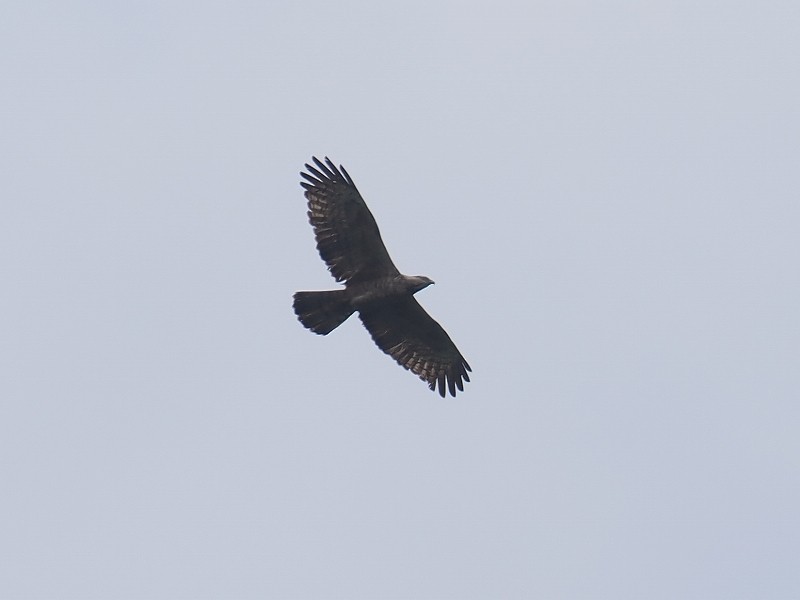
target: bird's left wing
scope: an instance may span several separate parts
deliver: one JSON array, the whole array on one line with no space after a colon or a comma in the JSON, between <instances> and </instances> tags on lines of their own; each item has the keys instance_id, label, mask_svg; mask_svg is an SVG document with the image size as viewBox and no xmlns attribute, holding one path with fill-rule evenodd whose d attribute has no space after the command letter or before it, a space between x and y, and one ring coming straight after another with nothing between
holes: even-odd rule
<instances>
[{"instance_id":1,"label":"bird's left wing","mask_svg":"<svg viewBox=\"0 0 800 600\"><path fill-rule=\"evenodd\" d=\"M441 396L445 397L447 388L452 396L456 396L456 389L463 391L463 381L469 382L470 367L446 332L421 306L413 297L409 296L360 310L359 315L378 347L391 356L402 366L416 374L428 384L431 391L437 388Z\"/></svg>"}]
</instances>

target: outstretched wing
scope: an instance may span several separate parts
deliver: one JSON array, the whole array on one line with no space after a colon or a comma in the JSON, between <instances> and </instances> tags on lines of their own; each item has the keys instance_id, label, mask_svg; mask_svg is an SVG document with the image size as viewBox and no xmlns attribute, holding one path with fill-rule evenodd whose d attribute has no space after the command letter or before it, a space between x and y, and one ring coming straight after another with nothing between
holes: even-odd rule
<instances>
[{"instance_id":1,"label":"outstretched wing","mask_svg":"<svg viewBox=\"0 0 800 600\"><path fill-rule=\"evenodd\" d=\"M432 391L437 387L441 396L445 397L446 386L452 396L456 396L456 387L463 392L463 380L469 382L468 373L471 369L466 361L443 328L430 316L412 296L408 296L372 307L360 310L359 316L375 342L383 351L393 357L400 365L416 374L427 383Z\"/></svg>"},{"instance_id":2,"label":"outstretched wing","mask_svg":"<svg viewBox=\"0 0 800 600\"><path fill-rule=\"evenodd\" d=\"M400 274L383 244L376 222L350 177L343 167L338 168L326 157L325 164L313 156L316 167L305 164L308 173L301 172L301 176L308 181L302 181L309 207L308 216L315 233L318 251L337 281L351 283Z\"/></svg>"}]
</instances>

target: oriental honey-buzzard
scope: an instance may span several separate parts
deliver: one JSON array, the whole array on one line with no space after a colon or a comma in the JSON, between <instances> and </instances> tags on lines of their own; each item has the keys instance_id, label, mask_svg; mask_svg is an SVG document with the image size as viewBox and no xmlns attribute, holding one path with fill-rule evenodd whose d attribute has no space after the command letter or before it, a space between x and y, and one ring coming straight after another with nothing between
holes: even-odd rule
<instances>
[{"instance_id":1,"label":"oriental honey-buzzard","mask_svg":"<svg viewBox=\"0 0 800 600\"><path fill-rule=\"evenodd\" d=\"M426 277L402 275L394 265L383 243L375 220L346 170L342 167L337 168L326 156L325 163L313 157L316 167L306 164L301 183L308 201L308 217L314 230L318 251L334 278L346 287L332 291L302 291L294 294L294 311L303 325L317 334L327 335L356 311L378 347L397 361L400 365L416 374L444 398L447 390L454 397L457 389L463 392L463 381L469 381L470 367L446 332L415 300L414 294L435 282Z\"/></svg>"}]
</instances>

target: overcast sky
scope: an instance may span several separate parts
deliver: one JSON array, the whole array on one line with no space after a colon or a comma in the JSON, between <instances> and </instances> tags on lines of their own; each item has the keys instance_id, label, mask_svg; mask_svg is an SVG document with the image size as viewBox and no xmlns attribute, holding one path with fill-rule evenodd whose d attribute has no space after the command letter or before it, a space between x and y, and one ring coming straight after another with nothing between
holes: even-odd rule
<instances>
[{"instance_id":1,"label":"overcast sky","mask_svg":"<svg viewBox=\"0 0 800 600\"><path fill-rule=\"evenodd\" d=\"M0 9L1 125L0 246L0 598L7 599L751 599L800 598L800 5L794 1L327 2L40 2L6 1ZM377 349L355 317L325 338L304 330L290 309L293 291L336 287L316 251L297 174L313 154L344 164L368 202L398 268L438 282L416 297L449 333L473 368L473 380L457 398L442 399Z\"/></svg>"}]
</instances>

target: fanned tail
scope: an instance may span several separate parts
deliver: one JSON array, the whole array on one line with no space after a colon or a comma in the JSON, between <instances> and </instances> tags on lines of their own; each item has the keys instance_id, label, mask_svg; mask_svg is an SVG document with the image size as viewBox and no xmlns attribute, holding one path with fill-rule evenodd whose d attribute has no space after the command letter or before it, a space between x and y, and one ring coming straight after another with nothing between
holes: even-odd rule
<instances>
[{"instance_id":1,"label":"fanned tail","mask_svg":"<svg viewBox=\"0 0 800 600\"><path fill-rule=\"evenodd\" d=\"M295 314L304 326L317 334L326 335L343 323L354 311L349 302L347 291L343 289L331 291L303 291L295 293L293 306Z\"/></svg>"}]
</instances>

